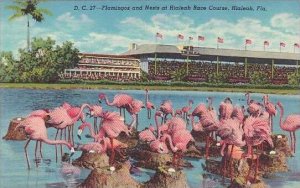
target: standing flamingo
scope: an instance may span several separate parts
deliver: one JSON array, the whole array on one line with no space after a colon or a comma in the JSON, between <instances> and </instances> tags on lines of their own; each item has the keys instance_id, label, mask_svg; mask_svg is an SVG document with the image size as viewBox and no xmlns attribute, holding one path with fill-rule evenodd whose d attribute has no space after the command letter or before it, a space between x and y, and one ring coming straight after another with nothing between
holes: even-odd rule
<instances>
[{"instance_id":1,"label":"standing flamingo","mask_svg":"<svg viewBox=\"0 0 300 188\"><path fill-rule=\"evenodd\" d=\"M288 115L284 122L282 119L284 115L284 109L282 104L279 100L277 103L278 107L279 105L280 111L280 126L282 130L290 132L290 139L291 145L291 149L295 154L296 148L296 138L295 133L300 127L300 114L294 114Z\"/></svg>"},{"instance_id":2,"label":"standing flamingo","mask_svg":"<svg viewBox=\"0 0 300 188\"><path fill-rule=\"evenodd\" d=\"M146 107L147 109L148 119L151 119L151 109L155 109L155 107L153 103L151 101L150 103L149 94L149 90L147 89L144 90L146 91L145 98Z\"/></svg>"},{"instance_id":3,"label":"standing flamingo","mask_svg":"<svg viewBox=\"0 0 300 188\"><path fill-rule=\"evenodd\" d=\"M262 144L265 140L271 147L273 147L273 143L272 139L270 135L270 128L268 122L268 120L257 117L250 116L245 120L244 125L244 130L248 153L246 155L247 157L251 156L252 162L255 157L256 159L256 167L254 176L254 180L256 180L256 176L259 165L259 156L254 156L252 147L255 146ZM254 164L252 163L247 175L246 182L248 182L249 177L251 168Z\"/></svg>"},{"instance_id":4,"label":"standing flamingo","mask_svg":"<svg viewBox=\"0 0 300 188\"><path fill-rule=\"evenodd\" d=\"M98 97L100 104L102 100L106 100L105 101L108 106L114 106L118 108L119 108L120 112L120 114L121 116L122 108L124 109L124 120L125 118L125 109L133 100L133 99L130 95L124 94L119 94L115 95L113 100L112 102L108 101L108 99L106 95L107 94L101 93L98 96Z\"/></svg>"},{"instance_id":5,"label":"standing flamingo","mask_svg":"<svg viewBox=\"0 0 300 188\"><path fill-rule=\"evenodd\" d=\"M248 91L245 95L247 98L247 103L248 107L247 110L250 115L256 117L258 117L262 111L261 105L257 102L253 100L250 100L250 94Z\"/></svg>"},{"instance_id":6,"label":"standing flamingo","mask_svg":"<svg viewBox=\"0 0 300 188\"><path fill-rule=\"evenodd\" d=\"M127 111L128 111L132 118L132 120L130 124L130 129L135 128L137 131L138 129L138 114L141 110L142 108L146 108L145 107L142 101L135 99L130 103L131 104L125 107Z\"/></svg>"},{"instance_id":7,"label":"standing flamingo","mask_svg":"<svg viewBox=\"0 0 300 188\"><path fill-rule=\"evenodd\" d=\"M230 119L233 111L233 105L231 103L227 102L221 102L220 106L219 107L220 121L228 119Z\"/></svg>"},{"instance_id":8,"label":"standing flamingo","mask_svg":"<svg viewBox=\"0 0 300 188\"><path fill-rule=\"evenodd\" d=\"M128 136L130 132L128 128L124 123L124 118L119 115L118 113L112 112L105 112L101 114L102 121L102 125L100 129L98 134L101 135L106 135L110 138L112 149L111 148L112 152L110 159L110 164L113 165L114 163L115 154L114 145L113 140L114 142L114 138L117 138L121 132L125 132Z\"/></svg>"},{"instance_id":9,"label":"standing flamingo","mask_svg":"<svg viewBox=\"0 0 300 188\"><path fill-rule=\"evenodd\" d=\"M101 119L101 114L102 114L103 110L101 106L99 105L91 105L90 111L89 115L92 117L94 117L94 129L95 133L98 133L99 128L100 129L101 124L101 120L100 119L99 126L98 128L97 126L98 121L97 120L98 118Z\"/></svg>"},{"instance_id":10,"label":"standing flamingo","mask_svg":"<svg viewBox=\"0 0 300 188\"><path fill-rule=\"evenodd\" d=\"M29 143L31 140L35 140L47 143L47 144L54 145L60 144L61 145L66 145L71 151L71 153L74 153L74 149L71 143L68 142L64 140L52 140L48 139L46 126L45 123L44 119L40 117L29 117L22 121L21 121L17 127L23 127L25 128L25 132L29 137L28 141L26 143L24 148L25 152L26 159L27 161L28 169L30 169L30 164L28 158L27 147Z\"/></svg>"},{"instance_id":11,"label":"standing flamingo","mask_svg":"<svg viewBox=\"0 0 300 188\"><path fill-rule=\"evenodd\" d=\"M183 118L186 120L187 120L187 116L189 112L192 108L192 104L194 103L193 100L189 100L188 102L188 106L186 106L181 109L183 114Z\"/></svg>"},{"instance_id":12,"label":"standing flamingo","mask_svg":"<svg viewBox=\"0 0 300 188\"><path fill-rule=\"evenodd\" d=\"M171 137L169 134L165 134L162 136L162 140L164 141L168 140L169 141L169 145L173 153L174 153L173 158L173 165L175 165L175 161L176 161L178 156L180 160L182 157L182 153L186 151L189 142L192 141L194 142L194 139L188 130L184 129L186 130L182 130L176 131ZM177 160L176 165L178 165L178 161ZM178 153L180 152L181 154Z\"/></svg>"},{"instance_id":13,"label":"standing flamingo","mask_svg":"<svg viewBox=\"0 0 300 188\"><path fill-rule=\"evenodd\" d=\"M82 104L80 110L76 116L72 117L71 118L67 111L62 107L58 107L56 108L48 114L49 116L49 120L46 122L52 125L53 127L57 129L55 140L57 139L58 133L60 130L60 139L62 139L62 130L69 126L75 124L73 123L77 122L80 117L82 112L86 107L90 108L91 107L87 104ZM57 146L56 148L56 162L57 160ZM62 146L61 148L61 156L62 154Z\"/></svg>"},{"instance_id":14,"label":"standing flamingo","mask_svg":"<svg viewBox=\"0 0 300 188\"><path fill-rule=\"evenodd\" d=\"M160 110L164 115L164 120L163 120L165 123L167 116L167 115L172 114L170 115L174 116L174 112L172 102L170 100L166 100L162 102L160 106Z\"/></svg>"},{"instance_id":15,"label":"standing flamingo","mask_svg":"<svg viewBox=\"0 0 300 188\"><path fill-rule=\"evenodd\" d=\"M269 121L271 129L271 132L273 132L273 116L277 115L276 114L276 106L272 103L269 101L269 97L268 95L264 95L263 98L265 110L269 113Z\"/></svg>"},{"instance_id":16,"label":"standing flamingo","mask_svg":"<svg viewBox=\"0 0 300 188\"><path fill-rule=\"evenodd\" d=\"M245 140L244 142L243 137L244 133L242 128L238 119L227 119L220 123L223 124L218 128L217 133L221 138L222 139L221 143L222 142L221 154L223 157L223 177L225 176L227 160L227 155L224 155L224 149L230 145L231 145L231 151L229 157L230 176L232 182L233 177L232 176L232 160L231 160L233 152L233 148L234 146L241 147L245 145Z\"/></svg>"}]
</instances>

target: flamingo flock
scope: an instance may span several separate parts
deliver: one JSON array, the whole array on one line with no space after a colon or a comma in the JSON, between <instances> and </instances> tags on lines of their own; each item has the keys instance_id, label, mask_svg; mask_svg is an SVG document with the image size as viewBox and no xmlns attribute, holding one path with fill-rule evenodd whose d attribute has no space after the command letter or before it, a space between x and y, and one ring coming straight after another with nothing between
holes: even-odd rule
<instances>
[{"instance_id":1,"label":"flamingo flock","mask_svg":"<svg viewBox=\"0 0 300 188\"><path fill-rule=\"evenodd\" d=\"M98 98L99 104L83 104L79 107L73 106L66 102L59 106L53 109L45 109L32 111L16 128L23 127L29 138L24 147L28 169L30 165L27 148L31 140L36 140L35 156L37 156L38 145L40 145L39 152L42 158L42 143L53 145L65 145L72 153L76 150L92 153L98 153L103 154L110 150L111 152L109 162L111 166L115 166L115 153L120 147L126 148L127 144L119 141L118 137L122 131L129 137L132 136L134 131L138 131L138 139L148 145L152 152L161 154L172 153L173 157L172 163L174 167L178 167L184 154L188 149L190 145L196 145L196 139L192 136L191 131L200 132L204 132L206 136L204 157L207 159L212 156L210 154L211 147L215 144L220 147L220 154L223 158L222 160L223 176L226 175L227 160L231 169L233 159L241 160L246 158L252 161L246 180L253 183L256 179L257 171L259 167L259 155L264 151L263 146L267 144L272 148L274 146L271 135L273 134L273 120L277 113L278 108L280 111L280 128L290 133L290 145L291 149L295 154L296 146L296 138L295 133L300 127L300 114L294 114L288 115L284 120L284 106L279 100L275 106L271 101L268 95L261 96L263 103L250 99L250 93L245 94L247 103L243 106L236 104L230 98L226 98L215 108L213 102L214 97L211 96L207 98L207 103L200 103L193 107L195 103L196 99L188 99L188 105L175 110L171 100L164 100L157 106L150 101L149 90L145 89L145 103L127 94L117 94L110 103L106 93L99 93ZM83 132L87 127L93 141L88 143L78 145L74 148L74 139L73 134L74 125L79 121L82 123L78 126L77 135L80 141ZM139 132L138 127L138 114L146 107L147 113L146 119L150 121L148 126ZM56 129L55 139L48 139L47 130L52 128ZM103 99L107 106L116 107L118 112L107 111L102 104ZM125 117L126 112L130 115L131 119L130 123L126 124ZM250 171L255 163L254 177L250 178ZM91 124L86 120L93 117L95 123ZM155 128L150 122L154 117ZM230 176L232 181L232 173L230 169ZM56 150L56 159L58 158L57 149Z\"/></svg>"}]
</instances>

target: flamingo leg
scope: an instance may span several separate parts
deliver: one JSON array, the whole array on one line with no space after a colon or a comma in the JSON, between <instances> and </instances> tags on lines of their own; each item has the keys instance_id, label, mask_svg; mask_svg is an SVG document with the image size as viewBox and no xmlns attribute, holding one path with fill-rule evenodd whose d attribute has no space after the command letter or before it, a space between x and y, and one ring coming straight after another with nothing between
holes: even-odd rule
<instances>
[{"instance_id":1,"label":"flamingo leg","mask_svg":"<svg viewBox=\"0 0 300 188\"><path fill-rule=\"evenodd\" d=\"M124 120L124 124L126 120L125 113L125 108L123 108Z\"/></svg>"},{"instance_id":2,"label":"flamingo leg","mask_svg":"<svg viewBox=\"0 0 300 188\"><path fill-rule=\"evenodd\" d=\"M43 158L42 151L42 142L40 140L40 154L41 158Z\"/></svg>"},{"instance_id":3,"label":"flamingo leg","mask_svg":"<svg viewBox=\"0 0 300 188\"><path fill-rule=\"evenodd\" d=\"M66 129L61 129L60 132L60 139L62 140L63 135L63 131ZM62 145L60 145L61 157L63 156Z\"/></svg>"},{"instance_id":4,"label":"flamingo leg","mask_svg":"<svg viewBox=\"0 0 300 188\"><path fill-rule=\"evenodd\" d=\"M24 147L26 159L27 161L28 169L30 169L30 163L28 157L27 147L29 143L31 140L30 138L26 143Z\"/></svg>"},{"instance_id":5,"label":"flamingo leg","mask_svg":"<svg viewBox=\"0 0 300 188\"><path fill-rule=\"evenodd\" d=\"M230 177L232 183L233 181L232 167L232 161L233 149L234 145L231 145L231 150L229 160L230 173Z\"/></svg>"},{"instance_id":6,"label":"flamingo leg","mask_svg":"<svg viewBox=\"0 0 300 188\"><path fill-rule=\"evenodd\" d=\"M74 131L74 123L71 128L71 139L73 145L74 143L74 133L73 135Z\"/></svg>"},{"instance_id":7,"label":"flamingo leg","mask_svg":"<svg viewBox=\"0 0 300 188\"><path fill-rule=\"evenodd\" d=\"M114 163L114 159L115 161L114 157L115 159L115 153L113 143L113 138L110 138L111 146L111 154L110 165L113 165Z\"/></svg>"},{"instance_id":8,"label":"flamingo leg","mask_svg":"<svg viewBox=\"0 0 300 188\"><path fill-rule=\"evenodd\" d=\"M56 153L58 153L57 149L58 151L57 146L58 145L55 145L56 159L56 163L58 160L58 154ZM58 136L59 129L57 129L56 136L55 135L55 140L57 140L57 136Z\"/></svg>"},{"instance_id":9,"label":"flamingo leg","mask_svg":"<svg viewBox=\"0 0 300 188\"><path fill-rule=\"evenodd\" d=\"M250 172L252 168L254 163L253 164L253 159L254 157L252 147L251 149L251 165L250 165L246 179L246 184L248 182L250 174Z\"/></svg>"},{"instance_id":10,"label":"flamingo leg","mask_svg":"<svg viewBox=\"0 0 300 188\"><path fill-rule=\"evenodd\" d=\"M228 146L226 143L226 146L225 151L226 151L224 156L222 157L223 165L222 172L223 170L222 175L223 176L222 179L223 185L225 183L225 179L227 164L227 154Z\"/></svg>"},{"instance_id":11,"label":"flamingo leg","mask_svg":"<svg viewBox=\"0 0 300 188\"><path fill-rule=\"evenodd\" d=\"M40 141L36 140L35 151L35 159L37 159L37 155L38 143Z\"/></svg>"},{"instance_id":12,"label":"flamingo leg","mask_svg":"<svg viewBox=\"0 0 300 188\"><path fill-rule=\"evenodd\" d=\"M94 131L96 135L98 133L97 122L97 117L94 117Z\"/></svg>"},{"instance_id":13,"label":"flamingo leg","mask_svg":"<svg viewBox=\"0 0 300 188\"><path fill-rule=\"evenodd\" d=\"M296 146L296 140L295 131L293 131L294 144L293 142L294 145L293 146L293 151L295 154Z\"/></svg>"},{"instance_id":14,"label":"flamingo leg","mask_svg":"<svg viewBox=\"0 0 300 188\"><path fill-rule=\"evenodd\" d=\"M256 161L256 165L254 177L254 183L256 180L256 178L259 166L259 156L257 156Z\"/></svg>"},{"instance_id":15,"label":"flamingo leg","mask_svg":"<svg viewBox=\"0 0 300 188\"><path fill-rule=\"evenodd\" d=\"M292 132L290 132L290 142L291 146L290 146L293 153L293 143Z\"/></svg>"},{"instance_id":16,"label":"flamingo leg","mask_svg":"<svg viewBox=\"0 0 300 188\"><path fill-rule=\"evenodd\" d=\"M210 139L209 135L207 135L206 138L206 145L205 150L206 148L206 153L205 158L208 159L209 155Z\"/></svg>"},{"instance_id":17,"label":"flamingo leg","mask_svg":"<svg viewBox=\"0 0 300 188\"><path fill-rule=\"evenodd\" d=\"M148 119L151 119L151 110L150 109L146 110L148 111Z\"/></svg>"},{"instance_id":18,"label":"flamingo leg","mask_svg":"<svg viewBox=\"0 0 300 188\"><path fill-rule=\"evenodd\" d=\"M138 119L138 114L136 114L136 132L138 129L139 120L138 122L139 117Z\"/></svg>"}]
</instances>

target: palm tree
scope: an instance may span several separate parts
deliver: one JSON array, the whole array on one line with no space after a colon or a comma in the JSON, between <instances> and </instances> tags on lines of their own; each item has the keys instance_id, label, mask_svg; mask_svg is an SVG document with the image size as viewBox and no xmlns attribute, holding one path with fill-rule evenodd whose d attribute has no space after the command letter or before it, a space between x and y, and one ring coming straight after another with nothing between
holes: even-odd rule
<instances>
[{"instance_id":1,"label":"palm tree","mask_svg":"<svg viewBox=\"0 0 300 188\"><path fill-rule=\"evenodd\" d=\"M30 50L30 24L29 20L30 16L37 22L42 22L44 19L44 14L51 15L52 13L48 10L43 8L39 8L38 5L39 3L47 1L48 0L15 0L13 1L15 5L10 5L6 7L8 9L14 11L14 13L13 15L9 17L9 21L13 20L20 17L26 16L27 18L27 48L29 52Z\"/></svg>"}]
</instances>

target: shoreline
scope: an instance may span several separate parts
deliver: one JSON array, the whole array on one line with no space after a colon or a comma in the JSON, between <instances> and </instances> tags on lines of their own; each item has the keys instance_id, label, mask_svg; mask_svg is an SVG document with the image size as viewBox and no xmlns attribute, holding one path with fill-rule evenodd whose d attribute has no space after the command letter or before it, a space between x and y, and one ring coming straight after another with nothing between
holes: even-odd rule
<instances>
[{"instance_id":1,"label":"shoreline","mask_svg":"<svg viewBox=\"0 0 300 188\"><path fill-rule=\"evenodd\" d=\"M54 83L55 84L39 83L0 83L0 88L9 89L38 89L43 90L47 89L52 90L78 89L97 89L120 90L143 90L147 88L151 90L163 90L168 91L172 90L181 91L196 91L219 92L230 92L243 93L247 92L258 93L272 94L291 95L300 95L300 90L296 89L286 89L252 88L230 87L208 87L202 86L204 87L181 86L174 86L166 85L164 86L160 85L154 86L156 85L151 85L147 86L143 85L131 85L127 83L126 85L118 84L119 85L113 84L86 84L82 83L78 84Z\"/></svg>"}]
</instances>

